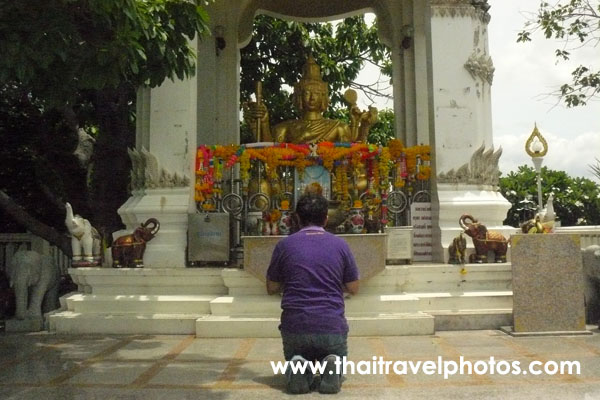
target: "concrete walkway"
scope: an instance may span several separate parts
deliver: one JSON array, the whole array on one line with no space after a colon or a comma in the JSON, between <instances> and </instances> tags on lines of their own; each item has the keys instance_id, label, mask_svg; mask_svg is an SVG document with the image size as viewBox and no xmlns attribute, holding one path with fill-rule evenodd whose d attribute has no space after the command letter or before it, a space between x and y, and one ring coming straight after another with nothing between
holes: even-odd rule
<instances>
[{"instance_id":1,"label":"concrete walkway","mask_svg":"<svg viewBox=\"0 0 600 400\"><path fill-rule=\"evenodd\" d=\"M284 393L283 376L273 374L269 360L283 360L280 339L197 339L192 336L63 336L50 333L20 334L2 333L0 337L0 399L7 399L232 399L275 399L292 397ZM496 361L519 362L524 370L533 361L553 361L572 360L581 362L581 375L551 375L513 374L455 375L446 380L441 376L422 373L401 375L348 375L339 398L376 399L600 399L600 333L596 327L587 326L594 334L587 336L513 338L499 331L480 331L440 332L433 336L373 337L349 338L350 361L372 361L374 355L388 361L436 361L440 355L444 361L458 361L460 356L473 363L480 360L487 362L492 355ZM307 399L324 398L318 392L298 397Z\"/></svg>"}]
</instances>

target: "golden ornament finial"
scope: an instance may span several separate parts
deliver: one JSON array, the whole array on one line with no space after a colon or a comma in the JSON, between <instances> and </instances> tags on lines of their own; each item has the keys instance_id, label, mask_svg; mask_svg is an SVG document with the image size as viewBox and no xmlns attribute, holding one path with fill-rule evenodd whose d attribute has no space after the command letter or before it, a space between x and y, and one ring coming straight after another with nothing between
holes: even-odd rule
<instances>
[{"instance_id":1,"label":"golden ornament finial","mask_svg":"<svg viewBox=\"0 0 600 400\"><path fill-rule=\"evenodd\" d=\"M546 141L539 131L535 122L534 124L534 128L531 134L527 140L525 144L525 149L528 155L533 158L540 157L544 157L548 150L548 146Z\"/></svg>"}]
</instances>

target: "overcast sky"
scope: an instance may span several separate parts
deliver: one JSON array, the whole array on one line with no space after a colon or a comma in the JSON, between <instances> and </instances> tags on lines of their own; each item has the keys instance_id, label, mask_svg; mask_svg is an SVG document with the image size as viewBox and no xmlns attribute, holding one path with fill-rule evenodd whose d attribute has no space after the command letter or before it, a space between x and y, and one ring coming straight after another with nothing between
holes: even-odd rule
<instances>
[{"instance_id":1,"label":"overcast sky","mask_svg":"<svg viewBox=\"0 0 600 400\"><path fill-rule=\"evenodd\" d=\"M572 176L593 177L588 165L595 163L595 158L600 158L600 101L589 102L587 106L569 109L558 103L556 97L546 96L562 84L570 81L570 73L576 65L596 66L600 65L600 47L586 49L573 55L572 62L555 64L554 50L562 45L537 34L530 43L516 43L517 34L522 28L528 13L535 12L539 5L540 0L489 0L491 19L489 26L489 46L495 69L492 91L492 115L495 147L502 146L503 154L500 160L500 168L505 174L523 164L532 165L531 159L524 152L524 144L533 129L534 121L550 147L543 163L551 169L565 171Z\"/></svg>"}]
</instances>

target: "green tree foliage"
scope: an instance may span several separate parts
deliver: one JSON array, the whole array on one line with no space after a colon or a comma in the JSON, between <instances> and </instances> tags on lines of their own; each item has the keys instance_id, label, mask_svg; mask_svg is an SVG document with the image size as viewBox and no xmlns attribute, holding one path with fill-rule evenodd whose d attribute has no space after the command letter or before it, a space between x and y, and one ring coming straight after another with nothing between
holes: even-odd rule
<instances>
[{"instance_id":1,"label":"green tree foliage","mask_svg":"<svg viewBox=\"0 0 600 400\"><path fill-rule=\"evenodd\" d=\"M51 110L60 110L69 128L70 138L61 142L61 136L42 124L38 130L26 132L16 126L8 133L16 135L37 134L39 142L71 143L76 136L78 127L93 123L98 129L91 178L90 220L106 234L119 228L121 222L115 210L126 200L129 170L127 148L134 143L133 109L136 89L141 85L157 86L168 78L184 78L194 73L195 56L189 42L198 33L206 33L208 17L202 7L205 1L176 0L33 0L29 1L2 1L0 9L0 87L19 87L35 100L44 119Z\"/></svg>"},{"instance_id":2,"label":"green tree foliage","mask_svg":"<svg viewBox=\"0 0 600 400\"><path fill-rule=\"evenodd\" d=\"M557 216L563 226L582 225L600 225L600 185L586 178L568 176L564 171L556 171L543 167L541 172L543 200L545 202L549 193L554 193L553 205ZM522 214L518 209L522 206L518 203L530 196L533 200L537 199L537 175L533 168L526 166L520 166L516 172L511 172L506 176L500 178L500 188L503 195L508 199L512 206L508 213L505 223L517 227L522 220Z\"/></svg>"},{"instance_id":3,"label":"green tree foliage","mask_svg":"<svg viewBox=\"0 0 600 400\"><path fill-rule=\"evenodd\" d=\"M308 55L312 53L316 61L320 65L323 78L329 85L331 101L326 116L330 118L343 118L345 105L341 92L343 88L354 88L369 96L382 95L372 86L361 85L354 82L365 63L371 63L382 68L382 73L391 77L391 62L389 49L379 41L377 34L377 21L370 25L365 22L364 16L349 17L336 25L332 23L302 23L287 21L260 14L255 18L253 36L249 44L241 50L241 103L247 102L255 92L255 82L260 81L263 87L263 100L269 110L272 124L299 117L291 102L290 90L301 76L302 68ZM242 127L242 142L250 140L251 135L247 132L247 127Z\"/></svg>"},{"instance_id":4,"label":"green tree foliage","mask_svg":"<svg viewBox=\"0 0 600 400\"><path fill-rule=\"evenodd\" d=\"M528 42L532 40L532 34L540 30L547 39L557 39L561 41L563 46L555 50L557 61L570 59L573 52L579 49L589 47L597 47L600 42L600 0L563 0L553 3L541 1L540 6L535 16L527 21L523 31L518 34L517 42ZM572 82L563 84L560 88L558 94L563 101L570 107L585 105L588 101L598 97L600 90L600 71L594 66L579 65L572 72Z\"/></svg>"},{"instance_id":5,"label":"green tree foliage","mask_svg":"<svg viewBox=\"0 0 600 400\"><path fill-rule=\"evenodd\" d=\"M367 140L369 143L380 144L386 146L389 140L394 138L394 115L393 110L389 109L379 110L378 117L378 122L371 127Z\"/></svg>"},{"instance_id":6,"label":"green tree foliage","mask_svg":"<svg viewBox=\"0 0 600 400\"><path fill-rule=\"evenodd\" d=\"M0 22L0 75L0 82L15 80L30 87L40 97L61 105L66 101L75 101L81 90L115 88L127 84L136 88L143 84L157 86L167 78L184 78L193 72L194 54L188 42L198 32L206 32L208 15L194 1L180 0L114 0L110 1L98 0L79 1L69 0L34 0L25 2L15 1L3 1Z\"/></svg>"},{"instance_id":7,"label":"green tree foliage","mask_svg":"<svg viewBox=\"0 0 600 400\"><path fill-rule=\"evenodd\" d=\"M78 144L63 116L57 111L44 111L44 104L38 99L33 98L31 94L13 85L6 85L0 88L0 188L27 209L36 218L49 226L60 226L64 220L64 214L59 213L59 208L50 206L57 198L69 200L80 213L89 214L87 199L86 173L73 153ZM8 218L2 218L2 231L19 231L23 229Z\"/></svg>"}]
</instances>

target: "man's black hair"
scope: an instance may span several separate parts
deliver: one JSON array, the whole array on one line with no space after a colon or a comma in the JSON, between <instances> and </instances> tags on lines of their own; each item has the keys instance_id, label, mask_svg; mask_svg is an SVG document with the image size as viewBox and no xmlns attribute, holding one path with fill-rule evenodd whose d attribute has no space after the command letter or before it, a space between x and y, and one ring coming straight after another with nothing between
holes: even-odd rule
<instances>
[{"instance_id":1,"label":"man's black hair","mask_svg":"<svg viewBox=\"0 0 600 400\"><path fill-rule=\"evenodd\" d=\"M328 205L327 199L323 195L312 193L304 194L300 197L296 206L296 213L300 221L299 221L302 226L311 226L309 225L323 226L327 217Z\"/></svg>"}]
</instances>

